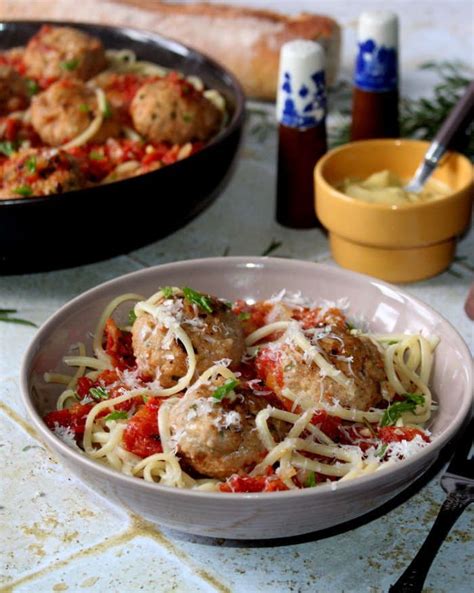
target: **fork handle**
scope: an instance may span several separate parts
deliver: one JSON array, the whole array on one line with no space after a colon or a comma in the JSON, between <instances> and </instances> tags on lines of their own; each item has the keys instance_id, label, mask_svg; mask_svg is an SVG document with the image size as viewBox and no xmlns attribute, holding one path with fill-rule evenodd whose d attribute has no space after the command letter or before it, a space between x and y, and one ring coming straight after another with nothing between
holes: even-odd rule
<instances>
[{"instance_id":1,"label":"fork handle","mask_svg":"<svg viewBox=\"0 0 474 593\"><path fill-rule=\"evenodd\" d=\"M429 569L438 551L450 530L472 499L467 492L460 492L453 492L448 495L443 504L428 536L417 554L411 563L395 584L389 588L389 593L421 593Z\"/></svg>"}]
</instances>

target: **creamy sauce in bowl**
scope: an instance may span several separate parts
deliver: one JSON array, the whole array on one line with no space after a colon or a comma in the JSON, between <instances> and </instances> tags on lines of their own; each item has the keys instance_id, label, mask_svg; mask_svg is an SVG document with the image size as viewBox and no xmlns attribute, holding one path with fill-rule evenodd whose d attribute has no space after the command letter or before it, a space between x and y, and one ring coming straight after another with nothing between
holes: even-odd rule
<instances>
[{"instance_id":1,"label":"creamy sauce in bowl","mask_svg":"<svg viewBox=\"0 0 474 593\"><path fill-rule=\"evenodd\" d=\"M451 189L446 185L434 179L428 180L420 193L408 192L403 187L409 182L403 180L391 171L386 170L375 173L363 180L355 178L345 178L336 188L349 197L370 203L385 204L396 206L413 203L418 203L443 197L451 193Z\"/></svg>"}]
</instances>

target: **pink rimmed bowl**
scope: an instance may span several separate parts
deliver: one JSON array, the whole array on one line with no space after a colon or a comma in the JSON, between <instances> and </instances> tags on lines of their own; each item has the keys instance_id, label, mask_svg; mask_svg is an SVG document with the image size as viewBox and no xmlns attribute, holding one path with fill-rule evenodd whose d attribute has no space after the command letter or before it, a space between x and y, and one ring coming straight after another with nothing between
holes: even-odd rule
<instances>
[{"instance_id":1,"label":"pink rimmed bowl","mask_svg":"<svg viewBox=\"0 0 474 593\"><path fill-rule=\"evenodd\" d=\"M22 398L34 426L49 447L56 452L71 471L99 492L155 523L189 533L223 538L246 539L263 539L293 536L320 530L351 520L377 508L403 490L436 460L442 447L454 437L470 413L472 404L472 360L468 348L456 330L436 311L403 291L381 281L345 270L302 261L266 258L224 257L171 263L122 276L88 291L66 304L41 327L25 355L21 373ZM123 475L70 448L49 431L41 417L54 406L59 390L43 382L43 372L65 370L61 360L71 344L83 341L90 346L92 332L105 305L120 293L133 292L148 296L164 285L186 285L229 299L260 299L268 297L284 288L302 293L316 299L336 300L346 296L350 302L350 316L365 318L375 332L419 332L440 337L431 383L433 393L440 406L430 426L434 442L409 459L371 475L337 484L334 490L330 484L307 490L251 494L210 493L169 488ZM126 305L122 314L129 312Z\"/></svg>"}]
</instances>

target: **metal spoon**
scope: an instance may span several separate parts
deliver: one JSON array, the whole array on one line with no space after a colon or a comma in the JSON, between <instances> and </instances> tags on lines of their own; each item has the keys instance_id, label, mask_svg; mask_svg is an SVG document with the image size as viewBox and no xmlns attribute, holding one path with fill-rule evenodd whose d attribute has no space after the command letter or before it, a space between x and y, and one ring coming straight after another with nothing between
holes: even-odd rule
<instances>
[{"instance_id":1,"label":"metal spoon","mask_svg":"<svg viewBox=\"0 0 474 593\"><path fill-rule=\"evenodd\" d=\"M463 95L454 107L442 125L429 147L425 155L423 160L417 169L414 176L404 189L408 192L419 193L428 179L436 168L441 158L446 151L455 134L464 127L468 126L474 117L474 80L470 84Z\"/></svg>"}]
</instances>

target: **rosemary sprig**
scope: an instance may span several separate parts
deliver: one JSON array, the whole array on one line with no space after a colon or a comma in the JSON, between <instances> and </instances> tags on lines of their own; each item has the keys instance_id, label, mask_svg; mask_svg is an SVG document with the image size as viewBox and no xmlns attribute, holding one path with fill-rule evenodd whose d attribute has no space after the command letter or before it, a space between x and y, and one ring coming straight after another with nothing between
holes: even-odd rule
<instances>
[{"instance_id":1,"label":"rosemary sprig","mask_svg":"<svg viewBox=\"0 0 474 593\"><path fill-rule=\"evenodd\" d=\"M401 112L400 123L402 136L419 138L428 140L433 138L441 125L461 96L471 81L472 73L467 65L457 61L449 62L444 61L440 62L428 62L421 65L419 69L436 73L441 81L435 86L431 97L416 99L402 99L400 107ZM474 137L471 128L463 131L462 135L455 140L456 148L472 158L474 157Z\"/></svg>"},{"instance_id":2,"label":"rosemary sprig","mask_svg":"<svg viewBox=\"0 0 474 593\"><path fill-rule=\"evenodd\" d=\"M25 325L35 327L37 327L37 325L31 321L19 318L11 317L11 313L12 314L18 313L16 309L0 309L0 322L5 322Z\"/></svg>"},{"instance_id":3,"label":"rosemary sprig","mask_svg":"<svg viewBox=\"0 0 474 593\"><path fill-rule=\"evenodd\" d=\"M469 84L472 77L472 73L468 65L458 61L443 61L439 62L428 62L421 65L420 70L435 72L441 80L434 86L431 96L415 99L402 98L400 102L400 129L402 137L430 140L434 137L441 124L447 116ZM346 81L341 81L336 90L336 96L342 103L338 110L342 120L330 136L331 145L336 146L348 142L350 137L349 96L350 84ZM474 135L470 126L453 143L456 149L472 159L474 158Z\"/></svg>"}]
</instances>

